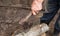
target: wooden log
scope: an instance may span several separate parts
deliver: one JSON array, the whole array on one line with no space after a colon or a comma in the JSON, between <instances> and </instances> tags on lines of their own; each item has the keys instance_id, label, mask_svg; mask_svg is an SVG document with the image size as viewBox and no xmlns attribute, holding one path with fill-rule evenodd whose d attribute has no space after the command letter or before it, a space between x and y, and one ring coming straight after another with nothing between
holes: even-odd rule
<instances>
[{"instance_id":1,"label":"wooden log","mask_svg":"<svg viewBox=\"0 0 60 36\"><path fill-rule=\"evenodd\" d=\"M44 24L33 26L35 27L31 27L27 32L24 32L17 34L16 33L11 36L20 36L20 35L23 36L39 36L40 35L44 33L44 35L45 35L44 31L45 32L49 30L49 28L46 24L42 23ZM17 35L15 35L15 34L16 34Z\"/></svg>"}]
</instances>

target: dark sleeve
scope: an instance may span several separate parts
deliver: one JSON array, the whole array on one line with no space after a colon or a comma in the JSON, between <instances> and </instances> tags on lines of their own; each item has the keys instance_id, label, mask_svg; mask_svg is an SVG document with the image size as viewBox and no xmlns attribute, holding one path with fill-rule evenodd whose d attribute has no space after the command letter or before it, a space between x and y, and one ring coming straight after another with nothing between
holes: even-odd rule
<instances>
[{"instance_id":1,"label":"dark sleeve","mask_svg":"<svg viewBox=\"0 0 60 36\"><path fill-rule=\"evenodd\" d=\"M42 23L45 23L49 25L50 22L58 11L59 7L59 4L57 0L46 0L45 3L46 1L45 5L46 3L45 8L45 12L44 10L45 14L44 12L43 15L40 19L41 24Z\"/></svg>"},{"instance_id":2,"label":"dark sleeve","mask_svg":"<svg viewBox=\"0 0 60 36\"><path fill-rule=\"evenodd\" d=\"M59 8L59 5L58 0L46 0L45 11L49 13L53 12L57 12Z\"/></svg>"}]
</instances>

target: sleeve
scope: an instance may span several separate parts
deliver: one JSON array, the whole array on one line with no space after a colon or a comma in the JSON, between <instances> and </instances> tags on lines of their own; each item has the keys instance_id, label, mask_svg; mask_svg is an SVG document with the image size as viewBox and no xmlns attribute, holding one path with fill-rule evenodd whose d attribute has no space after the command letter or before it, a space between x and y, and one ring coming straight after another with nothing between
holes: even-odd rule
<instances>
[{"instance_id":1,"label":"sleeve","mask_svg":"<svg viewBox=\"0 0 60 36\"><path fill-rule=\"evenodd\" d=\"M53 13L58 11L59 7L58 0L46 0L45 5L46 3L45 7L45 11L49 13L53 12Z\"/></svg>"}]
</instances>

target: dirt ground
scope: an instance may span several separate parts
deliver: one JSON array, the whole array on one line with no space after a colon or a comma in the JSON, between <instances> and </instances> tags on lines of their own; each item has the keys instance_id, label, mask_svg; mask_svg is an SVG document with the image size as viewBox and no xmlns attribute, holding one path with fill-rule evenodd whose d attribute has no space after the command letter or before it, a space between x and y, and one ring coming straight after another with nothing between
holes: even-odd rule
<instances>
[{"instance_id":1,"label":"dirt ground","mask_svg":"<svg viewBox=\"0 0 60 36\"><path fill-rule=\"evenodd\" d=\"M19 24L19 21L26 16L27 16L27 14L31 11L27 10L26 10L18 8L17 9L15 8L2 7L0 7L1 8L0 11L0 33L1 35L0 36L6 36L4 35L9 36L16 30L19 29L21 29L21 32L25 30L23 29L27 29L27 28L32 26L34 24L35 26L35 24L39 24L39 20L40 19L36 18L40 16L35 17L37 16L31 16L27 22L28 23L22 23L24 24L28 24L30 25L25 25L23 26ZM34 21L35 23L33 23ZM36 23L36 22L37 22L38 23Z\"/></svg>"}]
</instances>

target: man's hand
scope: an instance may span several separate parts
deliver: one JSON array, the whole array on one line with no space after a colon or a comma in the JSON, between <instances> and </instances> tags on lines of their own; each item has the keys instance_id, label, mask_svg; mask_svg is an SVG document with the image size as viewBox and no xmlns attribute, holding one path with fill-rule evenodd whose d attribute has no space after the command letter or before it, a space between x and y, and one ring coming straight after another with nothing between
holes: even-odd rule
<instances>
[{"instance_id":1,"label":"man's hand","mask_svg":"<svg viewBox=\"0 0 60 36\"><path fill-rule=\"evenodd\" d=\"M39 11L40 10L42 9L42 4L43 0L33 0L33 2L31 6L32 11L33 15L36 15Z\"/></svg>"}]
</instances>

